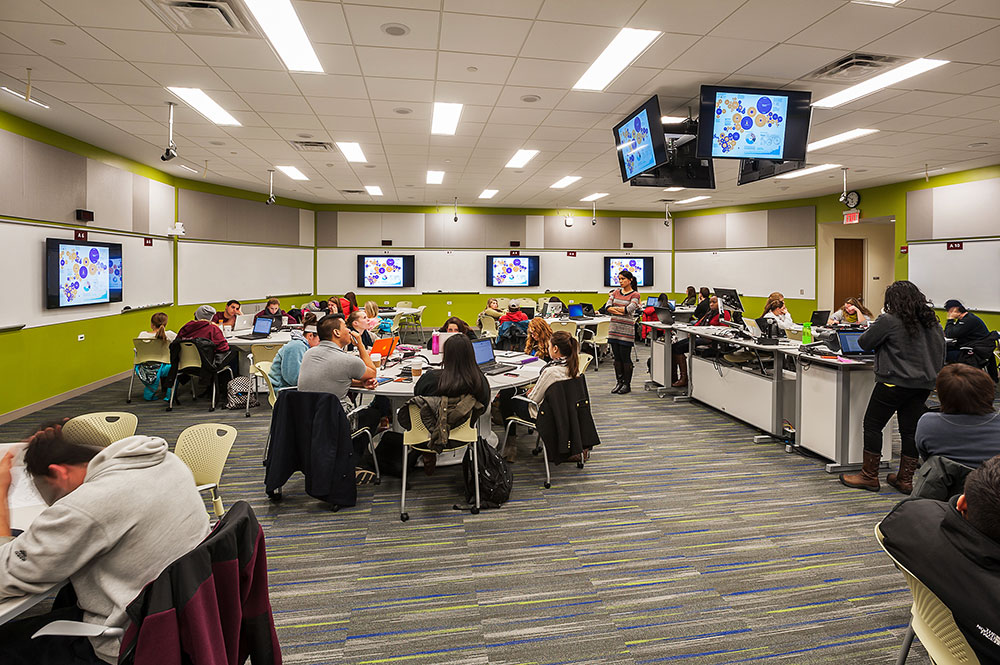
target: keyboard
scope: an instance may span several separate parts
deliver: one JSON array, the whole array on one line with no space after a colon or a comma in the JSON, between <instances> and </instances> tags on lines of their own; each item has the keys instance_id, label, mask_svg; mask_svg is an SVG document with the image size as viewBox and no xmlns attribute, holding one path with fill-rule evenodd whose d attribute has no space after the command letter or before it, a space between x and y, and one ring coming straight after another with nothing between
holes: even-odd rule
<instances>
[{"instance_id":1,"label":"keyboard","mask_svg":"<svg viewBox=\"0 0 1000 665\"><path fill-rule=\"evenodd\" d=\"M497 363L493 365L485 365L481 366L481 369L485 375L490 376L497 375L508 372L511 372L519 368L516 366L504 363Z\"/></svg>"},{"instance_id":2,"label":"keyboard","mask_svg":"<svg viewBox=\"0 0 1000 665\"><path fill-rule=\"evenodd\" d=\"M569 320L576 321L588 321L592 320L592 317L584 316L568 316Z\"/></svg>"},{"instance_id":3,"label":"keyboard","mask_svg":"<svg viewBox=\"0 0 1000 665\"><path fill-rule=\"evenodd\" d=\"M241 335L237 336L238 339L253 340L265 339L270 337L270 334L260 333L249 333L251 334Z\"/></svg>"}]
</instances>

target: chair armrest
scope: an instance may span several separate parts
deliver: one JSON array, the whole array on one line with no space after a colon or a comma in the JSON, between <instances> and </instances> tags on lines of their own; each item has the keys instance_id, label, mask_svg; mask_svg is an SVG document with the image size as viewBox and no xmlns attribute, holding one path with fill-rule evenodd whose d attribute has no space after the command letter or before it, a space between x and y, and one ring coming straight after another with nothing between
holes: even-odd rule
<instances>
[{"instance_id":1,"label":"chair armrest","mask_svg":"<svg viewBox=\"0 0 1000 665\"><path fill-rule=\"evenodd\" d=\"M216 483L209 483L205 484L196 486L196 490L200 492L204 491L218 487Z\"/></svg>"},{"instance_id":2,"label":"chair armrest","mask_svg":"<svg viewBox=\"0 0 1000 665\"><path fill-rule=\"evenodd\" d=\"M510 399L515 400L523 401L533 405L538 406L538 403L528 397L524 395L515 395Z\"/></svg>"},{"instance_id":3,"label":"chair armrest","mask_svg":"<svg viewBox=\"0 0 1000 665\"><path fill-rule=\"evenodd\" d=\"M581 330L581 337L587 338L588 334L591 338L596 336L596 330L591 329L584 327ZM585 338L581 341L587 341Z\"/></svg>"},{"instance_id":4,"label":"chair armrest","mask_svg":"<svg viewBox=\"0 0 1000 665\"><path fill-rule=\"evenodd\" d=\"M32 639L43 636L99 637L122 637L125 630L119 627L110 627L83 622L59 620L47 624L32 635Z\"/></svg>"}]
</instances>

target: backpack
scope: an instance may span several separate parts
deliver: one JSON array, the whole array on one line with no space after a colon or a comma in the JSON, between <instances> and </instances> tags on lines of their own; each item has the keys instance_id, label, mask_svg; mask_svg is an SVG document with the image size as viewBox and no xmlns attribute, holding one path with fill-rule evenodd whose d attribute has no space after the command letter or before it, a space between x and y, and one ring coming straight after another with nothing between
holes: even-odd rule
<instances>
[{"instance_id":1,"label":"backpack","mask_svg":"<svg viewBox=\"0 0 1000 665\"><path fill-rule=\"evenodd\" d=\"M259 406L256 393L253 389L253 379L248 376L238 376L229 381L227 389L227 399L225 408L234 410L245 409L247 404L247 394L250 393L250 407L254 408Z\"/></svg>"},{"instance_id":2,"label":"backpack","mask_svg":"<svg viewBox=\"0 0 1000 665\"><path fill-rule=\"evenodd\" d=\"M481 436L475 443L479 466L478 470L480 498L480 507L484 509L491 508L498 508L509 499L513 481L512 473L509 463L500 455L499 451L488 444ZM466 500L471 505L475 506L475 479L473 475L471 450L467 451L462 463L466 492Z\"/></svg>"}]
</instances>

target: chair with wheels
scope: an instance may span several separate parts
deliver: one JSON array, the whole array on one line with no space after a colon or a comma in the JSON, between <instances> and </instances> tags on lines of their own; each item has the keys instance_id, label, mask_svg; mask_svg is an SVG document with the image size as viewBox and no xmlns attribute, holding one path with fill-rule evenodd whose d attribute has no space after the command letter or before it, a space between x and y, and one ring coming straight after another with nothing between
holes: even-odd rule
<instances>
[{"instance_id":1,"label":"chair with wheels","mask_svg":"<svg viewBox=\"0 0 1000 665\"><path fill-rule=\"evenodd\" d=\"M579 328L577 322L566 320L560 320L558 321L554 321L549 324L553 332L563 331L568 332L572 337L577 337Z\"/></svg>"},{"instance_id":2,"label":"chair with wheels","mask_svg":"<svg viewBox=\"0 0 1000 665\"><path fill-rule=\"evenodd\" d=\"M233 373L232 369L228 364L220 366L208 366L203 363L201 355L195 341L184 340L174 342L179 345L179 359L171 391L170 399L166 411L172 411L178 379L182 373L191 375L192 400L196 398L195 380L197 375L201 373L204 365L206 371L212 372L212 392L211 405L209 411L214 411L216 407L216 399L218 376L227 371L232 379Z\"/></svg>"},{"instance_id":3,"label":"chair with wheels","mask_svg":"<svg viewBox=\"0 0 1000 665\"><path fill-rule=\"evenodd\" d=\"M225 514L223 503L218 491L218 486L229 454L237 435L237 430L229 425L211 423L204 423L189 427L180 433L174 452L191 469L198 491L210 491L215 515L220 518Z\"/></svg>"},{"instance_id":4,"label":"chair with wheels","mask_svg":"<svg viewBox=\"0 0 1000 665\"><path fill-rule=\"evenodd\" d=\"M426 344L426 337L422 322L422 316L423 312L426 308L426 305L422 305L417 308L418 311L403 318L403 324L407 329L411 329L419 335L422 344Z\"/></svg>"},{"instance_id":5,"label":"chair with wheels","mask_svg":"<svg viewBox=\"0 0 1000 665\"><path fill-rule=\"evenodd\" d=\"M584 327L581 332L581 337L580 341L581 345L590 344L594 350L594 357L596 361L595 367L595 371L599 371L600 357L602 351L609 347L608 335L610 326L610 321L604 321L597 324L596 329Z\"/></svg>"},{"instance_id":6,"label":"chair with wheels","mask_svg":"<svg viewBox=\"0 0 1000 665\"><path fill-rule=\"evenodd\" d=\"M96 412L81 415L71 419L62 425L62 431L66 438L80 444L98 447L105 447L120 440L134 435L137 428L137 416L128 412Z\"/></svg>"},{"instance_id":7,"label":"chair with wheels","mask_svg":"<svg viewBox=\"0 0 1000 665\"><path fill-rule=\"evenodd\" d=\"M368 447L373 459L375 477L374 484L379 485L381 481L380 471L376 451L376 447L373 434L368 427L362 427L355 429L354 416L368 407L369 405L358 404L355 408L348 410L346 413L348 421L352 423L352 428L351 437L352 441L360 437L367 439Z\"/></svg>"},{"instance_id":8,"label":"chair with wheels","mask_svg":"<svg viewBox=\"0 0 1000 665\"><path fill-rule=\"evenodd\" d=\"M398 301L395 305L395 309L404 308L412 308L414 304L410 301Z\"/></svg>"},{"instance_id":9,"label":"chair with wheels","mask_svg":"<svg viewBox=\"0 0 1000 665\"><path fill-rule=\"evenodd\" d=\"M169 341L155 338L134 338L133 343L134 358L133 362L134 366L130 379L126 402L131 403L134 380L140 365L144 365L149 371L157 370L164 365L170 365Z\"/></svg>"},{"instance_id":10,"label":"chair with wheels","mask_svg":"<svg viewBox=\"0 0 1000 665\"><path fill-rule=\"evenodd\" d=\"M498 333L497 320L490 316L484 314L480 316L479 322L481 330L481 337L485 339L494 339L498 337Z\"/></svg>"},{"instance_id":11,"label":"chair with wheels","mask_svg":"<svg viewBox=\"0 0 1000 665\"><path fill-rule=\"evenodd\" d=\"M251 346L251 351L248 355L248 361L250 365L249 372L250 376L253 380L252 387L247 393L245 412L245 417L250 417L250 409L251 394L255 394L258 390L258 380L263 377L266 378L266 371L261 371L260 366L265 362L267 366L267 371L269 371L270 367L281 348L281 345L275 344L256 344ZM274 403L273 394L273 389L268 378L267 382L269 393L269 400L272 407Z\"/></svg>"},{"instance_id":12,"label":"chair with wheels","mask_svg":"<svg viewBox=\"0 0 1000 665\"><path fill-rule=\"evenodd\" d=\"M407 459L409 451L413 450L425 453L438 454L427 446L432 437L421 420L419 407L411 401L405 404L403 408L408 409L411 427L403 432L402 473L402 479L400 505L400 518L403 522L408 521L409 517L405 504L407 481ZM473 468L478 470L478 454L476 444L478 437L478 428L470 421L461 426L451 429L449 433L449 444L456 443L441 452L447 452L464 446L472 450ZM479 476L478 471L473 474L475 478L475 504L471 509L472 514L478 514L480 510Z\"/></svg>"},{"instance_id":13,"label":"chair with wheels","mask_svg":"<svg viewBox=\"0 0 1000 665\"><path fill-rule=\"evenodd\" d=\"M511 429L517 425L521 425L536 432L535 448L531 451L533 455L537 455L540 451L543 455L546 478L543 486L548 490L551 486L551 480L547 452L541 441L540 434L537 430L537 423L532 420L515 415L507 418L503 442L499 449L502 455L506 455L506 448L510 439L510 435ZM537 408L538 404L524 395L516 395L511 398L532 405Z\"/></svg>"},{"instance_id":14,"label":"chair with wheels","mask_svg":"<svg viewBox=\"0 0 1000 665\"><path fill-rule=\"evenodd\" d=\"M502 297L498 297L497 299L499 311L504 311L508 310L511 300L510 298Z\"/></svg>"},{"instance_id":15,"label":"chair with wheels","mask_svg":"<svg viewBox=\"0 0 1000 665\"><path fill-rule=\"evenodd\" d=\"M579 369L581 374L585 373L594 358L591 354L583 353L578 353Z\"/></svg>"}]
</instances>

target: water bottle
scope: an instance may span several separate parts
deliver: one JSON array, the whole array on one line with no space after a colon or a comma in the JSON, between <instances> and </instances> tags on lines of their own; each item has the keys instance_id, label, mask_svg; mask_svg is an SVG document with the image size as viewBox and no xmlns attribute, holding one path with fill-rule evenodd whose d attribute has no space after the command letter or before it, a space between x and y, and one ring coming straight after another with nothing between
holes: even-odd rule
<instances>
[{"instance_id":1,"label":"water bottle","mask_svg":"<svg viewBox=\"0 0 1000 665\"><path fill-rule=\"evenodd\" d=\"M803 331L802 340L803 344L808 344L812 343L811 326L811 322L807 322L803 324Z\"/></svg>"},{"instance_id":2,"label":"water bottle","mask_svg":"<svg viewBox=\"0 0 1000 665\"><path fill-rule=\"evenodd\" d=\"M431 348L432 354L440 354L439 332L437 331L432 332Z\"/></svg>"}]
</instances>

